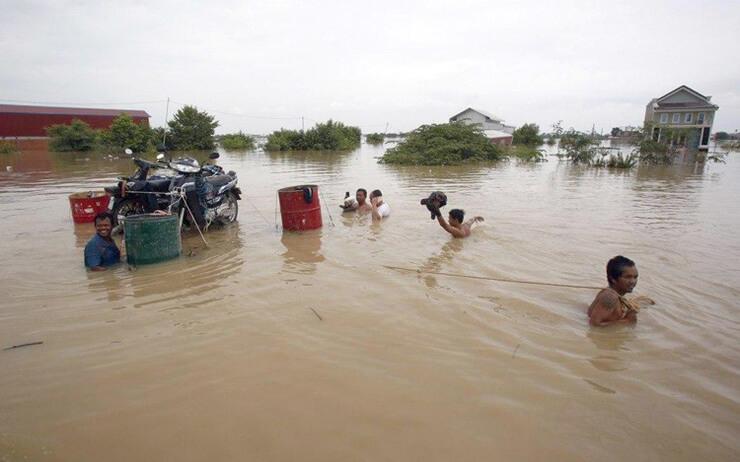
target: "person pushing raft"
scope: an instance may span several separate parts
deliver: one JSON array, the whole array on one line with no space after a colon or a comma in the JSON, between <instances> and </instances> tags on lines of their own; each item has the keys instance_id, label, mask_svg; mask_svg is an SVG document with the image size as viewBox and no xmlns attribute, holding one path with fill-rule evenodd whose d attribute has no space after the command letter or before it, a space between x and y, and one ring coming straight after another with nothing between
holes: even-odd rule
<instances>
[{"instance_id":1,"label":"person pushing raft","mask_svg":"<svg viewBox=\"0 0 740 462\"><path fill-rule=\"evenodd\" d=\"M609 260L606 270L609 287L601 290L589 307L587 313L589 317L589 321L592 326L606 326L616 324L631 324L636 322L641 303L654 304L652 300L643 296L628 300L625 295L632 292L637 284L638 274L635 262L623 256L619 255Z\"/></svg>"},{"instance_id":2,"label":"person pushing raft","mask_svg":"<svg viewBox=\"0 0 740 462\"><path fill-rule=\"evenodd\" d=\"M449 214L447 222L442 215L440 208L447 204L447 197L442 191L435 191L427 198L421 200L421 205L425 205L431 214L431 218L436 219L442 228L456 238L463 238L468 237L471 233L472 225L478 222L483 222L484 218L480 216L474 217L464 222L465 211L461 209L451 209Z\"/></svg>"}]
</instances>

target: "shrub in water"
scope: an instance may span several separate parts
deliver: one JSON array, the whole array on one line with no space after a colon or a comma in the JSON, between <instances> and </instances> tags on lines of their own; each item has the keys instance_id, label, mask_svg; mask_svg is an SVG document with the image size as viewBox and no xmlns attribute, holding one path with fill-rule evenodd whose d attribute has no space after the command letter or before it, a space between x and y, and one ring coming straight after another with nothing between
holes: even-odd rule
<instances>
[{"instance_id":1,"label":"shrub in water","mask_svg":"<svg viewBox=\"0 0 740 462\"><path fill-rule=\"evenodd\" d=\"M312 128L306 131L287 130L283 129L269 134L265 149L269 151L302 150L346 150L353 149L359 146L361 139L361 132L359 127L347 126L342 123L330 120L325 123L318 123Z\"/></svg>"},{"instance_id":2,"label":"shrub in water","mask_svg":"<svg viewBox=\"0 0 740 462\"><path fill-rule=\"evenodd\" d=\"M240 130L238 133L228 134L221 136L219 141L221 146L225 149L232 150L246 150L254 148L254 138L243 133Z\"/></svg>"},{"instance_id":3,"label":"shrub in water","mask_svg":"<svg viewBox=\"0 0 740 462\"><path fill-rule=\"evenodd\" d=\"M443 124L423 125L412 132L400 143L395 147L387 150L379 162L389 164L422 165L448 165L501 160L504 156L501 149L484 136L478 127L461 123L449 123Z\"/></svg>"},{"instance_id":4,"label":"shrub in water","mask_svg":"<svg viewBox=\"0 0 740 462\"><path fill-rule=\"evenodd\" d=\"M595 157L598 153L597 147L599 142L590 136L572 129L563 133L560 139L559 149L563 149L567 158L575 164L592 164Z\"/></svg>"},{"instance_id":5,"label":"shrub in water","mask_svg":"<svg viewBox=\"0 0 740 462\"><path fill-rule=\"evenodd\" d=\"M15 144L10 142L4 141L0 141L0 154L8 154L15 153L17 150Z\"/></svg>"},{"instance_id":6,"label":"shrub in water","mask_svg":"<svg viewBox=\"0 0 740 462\"><path fill-rule=\"evenodd\" d=\"M506 152L507 157L514 158L522 162L542 162L547 161L543 150L530 146L518 145L520 146L512 146L507 149Z\"/></svg>"},{"instance_id":7,"label":"shrub in water","mask_svg":"<svg viewBox=\"0 0 740 462\"><path fill-rule=\"evenodd\" d=\"M385 135L380 133L373 133L366 135L366 142L370 144L382 144L384 141Z\"/></svg>"},{"instance_id":8,"label":"shrub in water","mask_svg":"<svg viewBox=\"0 0 740 462\"><path fill-rule=\"evenodd\" d=\"M52 151L64 152L73 151L87 151L91 150L96 146L98 139L98 133L86 123L78 119L73 119L69 125L61 124L57 124L46 128L47 133L50 138L49 142L49 146Z\"/></svg>"}]
</instances>

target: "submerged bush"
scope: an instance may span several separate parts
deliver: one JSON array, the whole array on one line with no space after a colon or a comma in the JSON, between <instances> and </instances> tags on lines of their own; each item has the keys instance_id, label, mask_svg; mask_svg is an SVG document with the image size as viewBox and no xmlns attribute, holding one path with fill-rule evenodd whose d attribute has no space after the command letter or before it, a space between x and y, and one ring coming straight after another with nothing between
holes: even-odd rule
<instances>
[{"instance_id":1,"label":"submerged bush","mask_svg":"<svg viewBox=\"0 0 740 462\"><path fill-rule=\"evenodd\" d=\"M46 128L47 133L50 138L49 143L49 148L53 151L61 152L80 151L89 151L95 148L98 142L99 133L83 121L78 119L73 119L69 125L63 124L57 124Z\"/></svg>"},{"instance_id":2,"label":"submerged bush","mask_svg":"<svg viewBox=\"0 0 740 462\"><path fill-rule=\"evenodd\" d=\"M589 165L593 163L599 151L597 147L599 143L590 136L572 129L561 134L559 148L565 151L565 157L575 164L585 164Z\"/></svg>"},{"instance_id":3,"label":"submerged bush","mask_svg":"<svg viewBox=\"0 0 740 462\"><path fill-rule=\"evenodd\" d=\"M282 129L269 135L265 147L266 151L305 150L346 150L353 149L359 146L361 141L361 131L358 127L348 126L340 122L335 122L330 119L325 123L318 123L312 128L306 131L288 130Z\"/></svg>"},{"instance_id":4,"label":"submerged bush","mask_svg":"<svg viewBox=\"0 0 740 462\"><path fill-rule=\"evenodd\" d=\"M448 165L499 160L504 157L502 150L485 137L478 127L461 123L448 123L442 124L423 125L410 133L406 138L395 147L386 151L380 162L388 164L421 165Z\"/></svg>"},{"instance_id":5,"label":"submerged bush","mask_svg":"<svg viewBox=\"0 0 740 462\"><path fill-rule=\"evenodd\" d=\"M222 135L219 141L221 146L226 149L231 150L243 150L252 149L254 146L254 138L239 131L238 133L228 134Z\"/></svg>"},{"instance_id":6,"label":"submerged bush","mask_svg":"<svg viewBox=\"0 0 740 462\"><path fill-rule=\"evenodd\" d=\"M729 151L740 151L740 141L729 141L721 144L721 148L726 149Z\"/></svg>"},{"instance_id":7,"label":"submerged bush","mask_svg":"<svg viewBox=\"0 0 740 462\"><path fill-rule=\"evenodd\" d=\"M631 153L625 156L621 153L606 155L604 152L601 159L594 160L591 165L597 167L604 167L622 169L627 169L632 168L638 163L638 155Z\"/></svg>"},{"instance_id":8,"label":"submerged bush","mask_svg":"<svg viewBox=\"0 0 740 462\"><path fill-rule=\"evenodd\" d=\"M526 146L522 145L516 146L517 145L507 148L506 153L507 157L516 159L522 162L542 162L547 161L544 151L531 146Z\"/></svg>"},{"instance_id":9,"label":"submerged bush","mask_svg":"<svg viewBox=\"0 0 740 462\"><path fill-rule=\"evenodd\" d=\"M657 141L650 139L644 139L636 146L635 151L639 157L640 162L648 164L653 164L666 165L672 163L677 154L677 148L666 143Z\"/></svg>"},{"instance_id":10,"label":"submerged bush","mask_svg":"<svg viewBox=\"0 0 740 462\"><path fill-rule=\"evenodd\" d=\"M9 154L14 153L17 151L16 146L14 143L9 142L0 140L0 154Z\"/></svg>"},{"instance_id":11,"label":"submerged bush","mask_svg":"<svg viewBox=\"0 0 740 462\"><path fill-rule=\"evenodd\" d=\"M513 131L513 144L518 145L531 146L535 147L543 144L543 138L539 133L539 125L532 123L528 124L525 124Z\"/></svg>"},{"instance_id":12,"label":"submerged bush","mask_svg":"<svg viewBox=\"0 0 740 462\"><path fill-rule=\"evenodd\" d=\"M384 141L385 135L380 133L373 133L366 135L366 142L370 144L382 144Z\"/></svg>"}]
</instances>

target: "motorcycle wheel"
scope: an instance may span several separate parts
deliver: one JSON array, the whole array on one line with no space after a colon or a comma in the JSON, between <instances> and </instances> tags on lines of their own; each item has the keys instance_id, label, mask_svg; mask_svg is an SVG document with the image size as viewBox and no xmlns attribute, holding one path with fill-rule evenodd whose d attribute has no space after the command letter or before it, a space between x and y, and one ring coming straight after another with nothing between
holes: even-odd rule
<instances>
[{"instance_id":1,"label":"motorcycle wheel","mask_svg":"<svg viewBox=\"0 0 740 462\"><path fill-rule=\"evenodd\" d=\"M219 217L218 221L224 225L232 223L237 220L238 212L238 204L236 196L233 192L229 192L224 199L224 203L228 207L224 214Z\"/></svg>"},{"instance_id":2,"label":"motorcycle wheel","mask_svg":"<svg viewBox=\"0 0 740 462\"><path fill-rule=\"evenodd\" d=\"M147 213L146 212L145 207L139 202L133 199L124 199L115 205L112 211L113 219L114 223L113 224L114 227L121 223L121 220L127 216Z\"/></svg>"}]
</instances>

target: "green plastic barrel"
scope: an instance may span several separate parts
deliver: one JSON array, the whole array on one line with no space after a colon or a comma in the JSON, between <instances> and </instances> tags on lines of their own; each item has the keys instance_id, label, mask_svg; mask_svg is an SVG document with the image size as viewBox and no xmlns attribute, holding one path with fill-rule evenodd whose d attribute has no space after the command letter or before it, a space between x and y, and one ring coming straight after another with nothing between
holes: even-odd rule
<instances>
[{"instance_id":1,"label":"green plastic barrel","mask_svg":"<svg viewBox=\"0 0 740 462\"><path fill-rule=\"evenodd\" d=\"M141 265L161 262L175 258L180 255L182 246L178 215L155 215L145 214L125 217L124 227L127 261L130 265Z\"/></svg>"}]
</instances>

